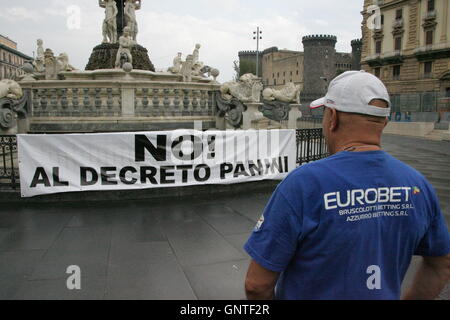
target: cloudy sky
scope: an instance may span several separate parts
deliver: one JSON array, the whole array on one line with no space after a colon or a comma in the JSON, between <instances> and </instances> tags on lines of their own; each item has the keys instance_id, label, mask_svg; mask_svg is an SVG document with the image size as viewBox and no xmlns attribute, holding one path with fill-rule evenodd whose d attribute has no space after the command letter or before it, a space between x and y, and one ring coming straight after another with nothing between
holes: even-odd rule
<instances>
[{"instance_id":1,"label":"cloudy sky","mask_svg":"<svg viewBox=\"0 0 450 320\"><path fill-rule=\"evenodd\" d=\"M208 65L219 68L221 72L220 81L232 80L233 74L233 61L238 60L238 50L256 50L256 45L252 33L259 25L264 33L261 42L261 50L275 45L281 49L302 50L301 37L310 34L335 34L338 38L337 50L351 52L350 41L361 36L361 20L362 0L170 0L142 0L142 10L137 12L139 27L138 42L149 50L150 58L157 69L168 68L177 52L183 52L184 56L192 52L196 43L202 44L201 59ZM44 39L44 48L50 48L57 54L64 52L68 53L72 64L79 69L83 69L87 63L93 47L102 41L101 28L105 11L99 7L97 0L1 0L0 21L0 33L18 42L19 50L31 56L36 49L36 39L40 38ZM73 12L73 6L80 7L81 15L79 27Z\"/></svg>"}]
</instances>

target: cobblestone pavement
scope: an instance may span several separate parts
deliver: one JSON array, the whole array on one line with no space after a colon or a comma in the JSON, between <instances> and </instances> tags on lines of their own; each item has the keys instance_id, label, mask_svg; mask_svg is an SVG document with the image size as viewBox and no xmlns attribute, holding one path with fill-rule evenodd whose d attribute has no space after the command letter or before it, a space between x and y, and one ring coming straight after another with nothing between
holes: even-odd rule
<instances>
[{"instance_id":1,"label":"cobblestone pavement","mask_svg":"<svg viewBox=\"0 0 450 320\"><path fill-rule=\"evenodd\" d=\"M0 210L0 299L244 299L243 283L249 260L242 247L260 216L271 193L252 193L238 196L178 201L163 204L152 201L98 203L94 204L79 203L75 205L43 205L19 208L4 206ZM422 172L436 188L446 220L450 223L450 143L406 138L395 136L385 136L384 141L385 149ZM80 265L82 276L82 289L78 291L69 291L66 286L66 268L71 265ZM420 258L415 258L404 282L405 286L409 284ZM450 295L448 287L440 298L448 299Z\"/></svg>"}]
</instances>

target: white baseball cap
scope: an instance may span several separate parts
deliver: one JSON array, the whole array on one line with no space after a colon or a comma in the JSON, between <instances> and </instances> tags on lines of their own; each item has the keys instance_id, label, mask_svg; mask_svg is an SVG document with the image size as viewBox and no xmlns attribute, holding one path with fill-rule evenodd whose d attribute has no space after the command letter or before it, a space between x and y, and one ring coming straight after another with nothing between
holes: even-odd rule
<instances>
[{"instance_id":1,"label":"white baseball cap","mask_svg":"<svg viewBox=\"0 0 450 320\"><path fill-rule=\"evenodd\" d=\"M326 96L312 102L309 108L314 109L324 106L344 112L353 113L364 114L381 117L386 117L390 115L391 108L391 104L388 92L385 86L381 80L375 76L364 71L348 71L343 73L331 81ZM369 105L373 99L385 100L388 104L388 108L385 108Z\"/></svg>"}]
</instances>

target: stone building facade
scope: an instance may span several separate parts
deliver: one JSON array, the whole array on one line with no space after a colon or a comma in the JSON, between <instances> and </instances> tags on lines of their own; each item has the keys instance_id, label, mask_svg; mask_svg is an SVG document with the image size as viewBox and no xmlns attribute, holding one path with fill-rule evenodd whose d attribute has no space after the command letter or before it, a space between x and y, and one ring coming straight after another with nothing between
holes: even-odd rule
<instances>
[{"instance_id":1,"label":"stone building facade","mask_svg":"<svg viewBox=\"0 0 450 320\"><path fill-rule=\"evenodd\" d=\"M21 68L26 61L31 61L34 59L26 55L17 50L17 43L8 38L4 36L0 35L0 79L15 79L19 76L23 74Z\"/></svg>"},{"instance_id":2,"label":"stone building facade","mask_svg":"<svg viewBox=\"0 0 450 320\"><path fill-rule=\"evenodd\" d=\"M364 3L362 31L363 35L362 58L362 68L378 76L386 85L393 99L393 104L403 108L413 104L422 104L422 100L427 97L435 100L441 97L450 96L450 0L390 0L374 1L379 7L381 15L374 20L374 12L368 12L369 6L374 4L373 0L365 0ZM401 101L395 101L401 96L406 97Z\"/></svg>"},{"instance_id":3,"label":"stone building facade","mask_svg":"<svg viewBox=\"0 0 450 320\"><path fill-rule=\"evenodd\" d=\"M352 41L352 53L336 52L335 46L337 41L337 37L329 35L311 35L303 37L302 41L304 47L304 51L294 51L285 49L281 50L276 47L269 48L259 53L260 71L260 75L265 86L269 87L278 88L290 82L302 86L302 104L305 104L323 95L326 91L328 82L332 80L336 75L349 70L360 70L360 65L361 49L362 43L360 39ZM240 61L246 60L256 62L256 51L242 51L238 53Z\"/></svg>"}]
</instances>

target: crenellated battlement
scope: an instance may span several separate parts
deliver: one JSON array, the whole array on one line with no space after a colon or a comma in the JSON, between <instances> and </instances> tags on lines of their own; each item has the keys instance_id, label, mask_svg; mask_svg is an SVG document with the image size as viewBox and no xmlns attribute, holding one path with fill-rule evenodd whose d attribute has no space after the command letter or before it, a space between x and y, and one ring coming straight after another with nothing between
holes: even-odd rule
<instances>
[{"instance_id":1,"label":"crenellated battlement","mask_svg":"<svg viewBox=\"0 0 450 320\"><path fill-rule=\"evenodd\" d=\"M355 39L351 41L351 45L352 47L355 46L362 46L362 39Z\"/></svg>"},{"instance_id":2,"label":"crenellated battlement","mask_svg":"<svg viewBox=\"0 0 450 320\"><path fill-rule=\"evenodd\" d=\"M326 41L337 42L337 37L333 35L324 35L320 34L322 35L308 35L303 37L302 40L303 43L306 42Z\"/></svg>"}]
</instances>

